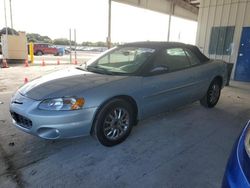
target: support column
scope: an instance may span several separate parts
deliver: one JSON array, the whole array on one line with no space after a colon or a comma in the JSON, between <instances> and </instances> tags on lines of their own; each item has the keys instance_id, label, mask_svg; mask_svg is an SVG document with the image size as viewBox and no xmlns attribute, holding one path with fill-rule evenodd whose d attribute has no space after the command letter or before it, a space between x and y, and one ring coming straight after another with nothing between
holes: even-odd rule
<instances>
[{"instance_id":1,"label":"support column","mask_svg":"<svg viewBox=\"0 0 250 188\"><path fill-rule=\"evenodd\" d=\"M171 23L171 19L173 14L174 8L174 0L170 0L170 9L169 14L168 29L168 33L167 40L169 43L170 37Z\"/></svg>"},{"instance_id":2,"label":"support column","mask_svg":"<svg viewBox=\"0 0 250 188\"><path fill-rule=\"evenodd\" d=\"M111 48L111 6L112 0L107 0L109 1L108 4L109 2L108 9L108 32L107 43L107 47L110 48Z\"/></svg>"}]
</instances>

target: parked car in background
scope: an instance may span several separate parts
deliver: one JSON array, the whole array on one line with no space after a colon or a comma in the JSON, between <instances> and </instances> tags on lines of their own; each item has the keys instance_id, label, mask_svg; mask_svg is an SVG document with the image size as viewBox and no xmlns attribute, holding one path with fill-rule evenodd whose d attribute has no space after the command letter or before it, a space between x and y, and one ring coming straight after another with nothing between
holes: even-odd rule
<instances>
[{"instance_id":1,"label":"parked car in background","mask_svg":"<svg viewBox=\"0 0 250 188\"><path fill-rule=\"evenodd\" d=\"M63 47L57 47L53 45L45 43L34 43L34 55L41 56L41 55L50 54L57 55L61 56L65 54L65 51Z\"/></svg>"},{"instance_id":2,"label":"parked car in background","mask_svg":"<svg viewBox=\"0 0 250 188\"><path fill-rule=\"evenodd\" d=\"M12 116L14 125L26 132L47 139L52 139L67 138L88 135L95 135L100 142L106 146L112 146L120 143L127 138L136 122L149 116L163 112L199 100L202 105L208 108L214 107L217 103L219 99L221 90L227 81L227 72L226 65L223 61L215 60L211 60L202 54L197 47L180 43L156 42L140 42L136 43L130 43L116 47L89 61L86 69L82 66L57 72L44 76L26 84L19 89L12 97L10 107L10 112Z\"/></svg>"},{"instance_id":3,"label":"parked car in background","mask_svg":"<svg viewBox=\"0 0 250 188\"><path fill-rule=\"evenodd\" d=\"M222 186L222 188L250 188L250 120L249 120L235 144L227 165L225 172L223 181Z\"/></svg>"},{"instance_id":4,"label":"parked car in background","mask_svg":"<svg viewBox=\"0 0 250 188\"><path fill-rule=\"evenodd\" d=\"M62 56L67 53L66 52L66 51L64 47L57 47L57 54L54 55Z\"/></svg>"},{"instance_id":5,"label":"parked car in background","mask_svg":"<svg viewBox=\"0 0 250 188\"><path fill-rule=\"evenodd\" d=\"M70 54L71 52L70 48L65 48L64 51L65 49L65 54Z\"/></svg>"}]
</instances>

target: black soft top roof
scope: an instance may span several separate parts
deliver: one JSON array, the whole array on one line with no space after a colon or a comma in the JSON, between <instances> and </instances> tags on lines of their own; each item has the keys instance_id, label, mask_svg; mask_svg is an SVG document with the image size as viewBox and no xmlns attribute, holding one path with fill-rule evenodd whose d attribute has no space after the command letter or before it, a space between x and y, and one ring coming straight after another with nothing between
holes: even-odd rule
<instances>
[{"instance_id":1,"label":"black soft top roof","mask_svg":"<svg viewBox=\"0 0 250 188\"><path fill-rule=\"evenodd\" d=\"M185 48L189 49L194 53L195 53L198 58L203 62L205 62L209 60L208 56L207 58L203 53L202 54L198 47L193 45L187 44L176 42L158 42L147 41L143 42L139 42L127 43L120 46L136 47L153 48L159 50L163 48L176 47Z\"/></svg>"}]
</instances>

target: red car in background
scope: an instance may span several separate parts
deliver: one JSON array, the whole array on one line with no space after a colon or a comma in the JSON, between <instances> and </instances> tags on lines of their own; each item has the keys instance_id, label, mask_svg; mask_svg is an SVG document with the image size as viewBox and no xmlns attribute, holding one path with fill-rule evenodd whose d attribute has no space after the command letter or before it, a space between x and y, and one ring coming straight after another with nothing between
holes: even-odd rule
<instances>
[{"instance_id":1,"label":"red car in background","mask_svg":"<svg viewBox=\"0 0 250 188\"><path fill-rule=\"evenodd\" d=\"M63 52L53 45L45 43L35 43L34 46L34 55L40 56L46 54L60 55L64 55Z\"/></svg>"}]
</instances>

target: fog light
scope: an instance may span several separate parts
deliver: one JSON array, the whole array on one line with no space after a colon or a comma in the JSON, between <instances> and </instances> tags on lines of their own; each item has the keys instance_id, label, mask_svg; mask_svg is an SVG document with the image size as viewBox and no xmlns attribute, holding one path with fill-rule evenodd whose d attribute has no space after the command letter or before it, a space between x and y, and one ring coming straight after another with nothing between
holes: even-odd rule
<instances>
[{"instance_id":1,"label":"fog light","mask_svg":"<svg viewBox=\"0 0 250 188\"><path fill-rule=\"evenodd\" d=\"M58 129L44 127L39 129L38 128L37 134L38 132L39 137L47 139L54 139L58 138L60 134Z\"/></svg>"}]
</instances>

